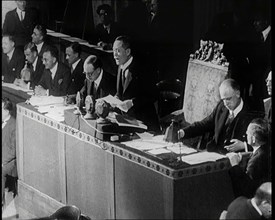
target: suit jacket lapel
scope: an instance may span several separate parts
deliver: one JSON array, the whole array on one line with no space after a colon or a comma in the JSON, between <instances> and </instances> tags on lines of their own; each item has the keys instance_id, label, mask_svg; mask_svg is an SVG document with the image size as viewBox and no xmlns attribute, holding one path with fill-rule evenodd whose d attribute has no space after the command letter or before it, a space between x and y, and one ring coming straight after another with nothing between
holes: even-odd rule
<instances>
[{"instance_id":1,"label":"suit jacket lapel","mask_svg":"<svg viewBox=\"0 0 275 220\"><path fill-rule=\"evenodd\" d=\"M125 91L128 87L132 79L132 74L128 68L128 73L125 80L123 87L123 93L125 93Z\"/></svg>"}]
</instances>

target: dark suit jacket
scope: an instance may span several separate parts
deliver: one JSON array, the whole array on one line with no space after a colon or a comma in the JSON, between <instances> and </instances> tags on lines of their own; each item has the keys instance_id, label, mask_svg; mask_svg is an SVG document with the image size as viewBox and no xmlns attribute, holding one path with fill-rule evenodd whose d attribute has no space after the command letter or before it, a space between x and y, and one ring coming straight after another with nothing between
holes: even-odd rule
<instances>
[{"instance_id":1,"label":"dark suit jacket","mask_svg":"<svg viewBox=\"0 0 275 220\"><path fill-rule=\"evenodd\" d=\"M38 56L42 58L43 57L43 53L45 50L50 44L48 42L44 42L39 53L38 52Z\"/></svg>"},{"instance_id":2,"label":"dark suit jacket","mask_svg":"<svg viewBox=\"0 0 275 220\"><path fill-rule=\"evenodd\" d=\"M71 74L71 83L68 90L68 94L75 94L82 89L83 85L84 85L84 81L86 77L86 76L83 72L83 62L81 59L79 62L72 73Z\"/></svg>"},{"instance_id":3,"label":"dark suit jacket","mask_svg":"<svg viewBox=\"0 0 275 220\"><path fill-rule=\"evenodd\" d=\"M71 81L70 70L67 66L62 63L58 62L58 65L56 73L54 79L52 80L51 74L50 70L46 69L44 71L40 81L39 81L38 85L40 85L45 89L49 89L49 95L58 96L63 96L67 95L67 91Z\"/></svg>"},{"instance_id":4,"label":"dark suit jacket","mask_svg":"<svg viewBox=\"0 0 275 220\"><path fill-rule=\"evenodd\" d=\"M24 20L21 22L15 8L15 9L10 11L6 14L3 26L3 34L9 34L14 36L15 37L15 41L17 46L23 46L29 42L31 41L31 37L34 27L38 22L39 24L39 19L38 14L36 10L31 8L27 8L26 7Z\"/></svg>"},{"instance_id":5,"label":"dark suit jacket","mask_svg":"<svg viewBox=\"0 0 275 220\"><path fill-rule=\"evenodd\" d=\"M92 95L95 99L99 98L104 97L110 94L113 95L115 94L115 77L109 73L108 73L104 71L103 72L102 78L99 85L98 86L96 93L95 94L93 89L94 83L89 80L85 79L84 84L84 85L80 91L80 93L83 97L85 101L85 99L87 95Z\"/></svg>"},{"instance_id":6,"label":"dark suit jacket","mask_svg":"<svg viewBox=\"0 0 275 220\"><path fill-rule=\"evenodd\" d=\"M140 65L133 59L132 63L126 68L129 70L128 76L125 81L125 86L122 85L122 73L119 66L117 78L116 96L121 100L124 101L124 100L133 99L133 106L127 113L128 115L144 122L148 126L148 130L159 131L159 123L158 118L154 104L156 100L157 94L156 85L154 81L154 76L151 74L146 72L142 70Z\"/></svg>"},{"instance_id":7,"label":"dark suit jacket","mask_svg":"<svg viewBox=\"0 0 275 220\"><path fill-rule=\"evenodd\" d=\"M13 55L8 64L7 60L7 56L6 54L2 54L2 74L4 77L4 82L11 83L13 83L15 79L16 78L20 78L20 73L24 66L25 62L25 57L23 51L18 48L15 48Z\"/></svg>"},{"instance_id":8,"label":"dark suit jacket","mask_svg":"<svg viewBox=\"0 0 275 220\"><path fill-rule=\"evenodd\" d=\"M31 88L33 88L38 85L39 82L43 74L45 67L43 63L42 64L42 60L39 56L36 64L36 67L34 72L32 72L31 77Z\"/></svg>"},{"instance_id":9,"label":"dark suit jacket","mask_svg":"<svg viewBox=\"0 0 275 220\"><path fill-rule=\"evenodd\" d=\"M226 219L235 219L233 220L240 219L262 219L262 217L253 206L251 202L251 199L247 199L246 197L238 197L230 204L227 210Z\"/></svg>"},{"instance_id":10,"label":"dark suit jacket","mask_svg":"<svg viewBox=\"0 0 275 220\"><path fill-rule=\"evenodd\" d=\"M269 161L268 157L267 146L261 146L249 159L246 166L246 169L244 170L238 165L234 166L229 169L229 173L231 177L233 186L233 189L236 197L239 196L243 196L252 197L258 187L264 182L269 180Z\"/></svg>"},{"instance_id":11,"label":"dark suit jacket","mask_svg":"<svg viewBox=\"0 0 275 220\"><path fill-rule=\"evenodd\" d=\"M112 44L117 36L119 36L119 29L118 24L114 22L115 23L111 23L110 28L110 33L108 33L106 29L104 27L102 23L101 23L96 26L96 32L97 42L102 41L105 43L110 43Z\"/></svg>"},{"instance_id":12,"label":"dark suit jacket","mask_svg":"<svg viewBox=\"0 0 275 220\"><path fill-rule=\"evenodd\" d=\"M2 130L2 172L6 174L8 174L15 177L17 176L16 159L16 123L15 118L11 117L7 122L5 126Z\"/></svg>"},{"instance_id":13,"label":"dark suit jacket","mask_svg":"<svg viewBox=\"0 0 275 220\"><path fill-rule=\"evenodd\" d=\"M226 150L224 148L224 142L234 138L242 141L246 140L245 137L247 127L250 122L253 118L260 117L264 117L259 113L250 111L250 109L244 104L243 108L235 118L229 127L228 132L225 131L225 123L229 113L229 110L224 106L223 101L220 101L210 115L203 119L202 121L196 122L184 128L183 129L185 133L185 138L195 137L203 134L209 131L214 137L208 142L206 147L208 151L217 151L222 153L226 153Z\"/></svg>"}]
</instances>

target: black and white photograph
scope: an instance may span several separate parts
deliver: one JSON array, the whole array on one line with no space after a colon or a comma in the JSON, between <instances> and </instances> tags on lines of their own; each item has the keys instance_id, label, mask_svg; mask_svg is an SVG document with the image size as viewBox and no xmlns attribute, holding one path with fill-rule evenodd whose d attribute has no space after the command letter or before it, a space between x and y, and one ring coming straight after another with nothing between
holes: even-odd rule
<instances>
[{"instance_id":1,"label":"black and white photograph","mask_svg":"<svg viewBox=\"0 0 275 220\"><path fill-rule=\"evenodd\" d=\"M46 0L2 0L2 185L2 220L82 220L105 219L221 219L272 219L272 72L271 52L272 44L271 27L272 7L271 0Z\"/></svg>"}]
</instances>

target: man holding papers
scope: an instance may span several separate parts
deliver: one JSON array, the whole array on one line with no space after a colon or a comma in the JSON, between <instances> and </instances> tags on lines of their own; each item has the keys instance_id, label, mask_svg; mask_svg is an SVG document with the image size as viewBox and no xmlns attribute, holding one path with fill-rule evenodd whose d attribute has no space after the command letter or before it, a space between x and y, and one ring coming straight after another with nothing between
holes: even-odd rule
<instances>
[{"instance_id":1,"label":"man holding papers","mask_svg":"<svg viewBox=\"0 0 275 220\"><path fill-rule=\"evenodd\" d=\"M153 78L152 74L146 72L142 70L141 65L137 64L137 61L132 55L131 47L129 39L127 36L118 36L113 45L113 54L115 61L118 66L117 84L116 91L116 97L122 101L120 108L125 109L128 115L144 122L148 126L148 130L156 131L160 130L158 119L155 108L154 103L156 99L156 89L154 85Z\"/></svg>"}]
</instances>

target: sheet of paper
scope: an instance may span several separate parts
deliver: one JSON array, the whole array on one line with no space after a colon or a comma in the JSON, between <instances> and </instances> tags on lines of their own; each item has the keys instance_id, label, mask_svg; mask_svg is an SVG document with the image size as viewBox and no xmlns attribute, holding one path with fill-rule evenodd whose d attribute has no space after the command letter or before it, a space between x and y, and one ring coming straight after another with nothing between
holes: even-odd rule
<instances>
[{"instance_id":1,"label":"sheet of paper","mask_svg":"<svg viewBox=\"0 0 275 220\"><path fill-rule=\"evenodd\" d=\"M116 106L122 103L122 101L118 99L111 95L110 95L103 97L96 100L103 100L107 102L113 106Z\"/></svg>"},{"instance_id":2,"label":"sheet of paper","mask_svg":"<svg viewBox=\"0 0 275 220\"><path fill-rule=\"evenodd\" d=\"M222 158L226 158L226 155L219 154L214 152L199 152L199 153L183 156L181 157L182 161L186 162L187 163L192 165L195 164L203 163L204 162L215 161Z\"/></svg>"},{"instance_id":3,"label":"sheet of paper","mask_svg":"<svg viewBox=\"0 0 275 220\"><path fill-rule=\"evenodd\" d=\"M140 150L151 150L160 148L164 148L164 146L159 144L152 143L139 140L132 140L134 141L130 141L124 142L122 143L132 148L134 148Z\"/></svg>"},{"instance_id":4,"label":"sheet of paper","mask_svg":"<svg viewBox=\"0 0 275 220\"><path fill-rule=\"evenodd\" d=\"M56 104L60 104L64 103L64 97L47 96L32 96L29 101L30 104L34 106L51 105Z\"/></svg>"},{"instance_id":5,"label":"sheet of paper","mask_svg":"<svg viewBox=\"0 0 275 220\"><path fill-rule=\"evenodd\" d=\"M158 149L154 149L146 152L149 153L150 153L154 155L157 155L165 153L170 153L170 151L164 148L160 148Z\"/></svg>"},{"instance_id":6,"label":"sheet of paper","mask_svg":"<svg viewBox=\"0 0 275 220\"><path fill-rule=\"evenodd\" d=\"M186 146L185 145L181 146L177 145L173 145L168 147L167 146L167 150L171 151L177 154L189 154L197 152L198 151L194 149Z\"/></svg>"},{"instance_id":7,"label":"sheet of paper","mask_svg":"<svg viewBox=\"0 0 275 220\"><path fill-rule=\"evenodd\" d=\"M65 39L71 42L79 42L77 43L83 42L83 43L87 42L88 44L88 42L82 39L74 37L68 37Z\"/></svg>"},{"instance_id":8,"label":"sheet of paper","mask_svg":"<svg viewBox=\"0 0 275 220\"><path fill-rule=\"evenodd\" d=\"M153 136L154 135L148 132L144 132L142 133L135 133L143 140L152 140Z\"/></svg>"}]
</instances>

